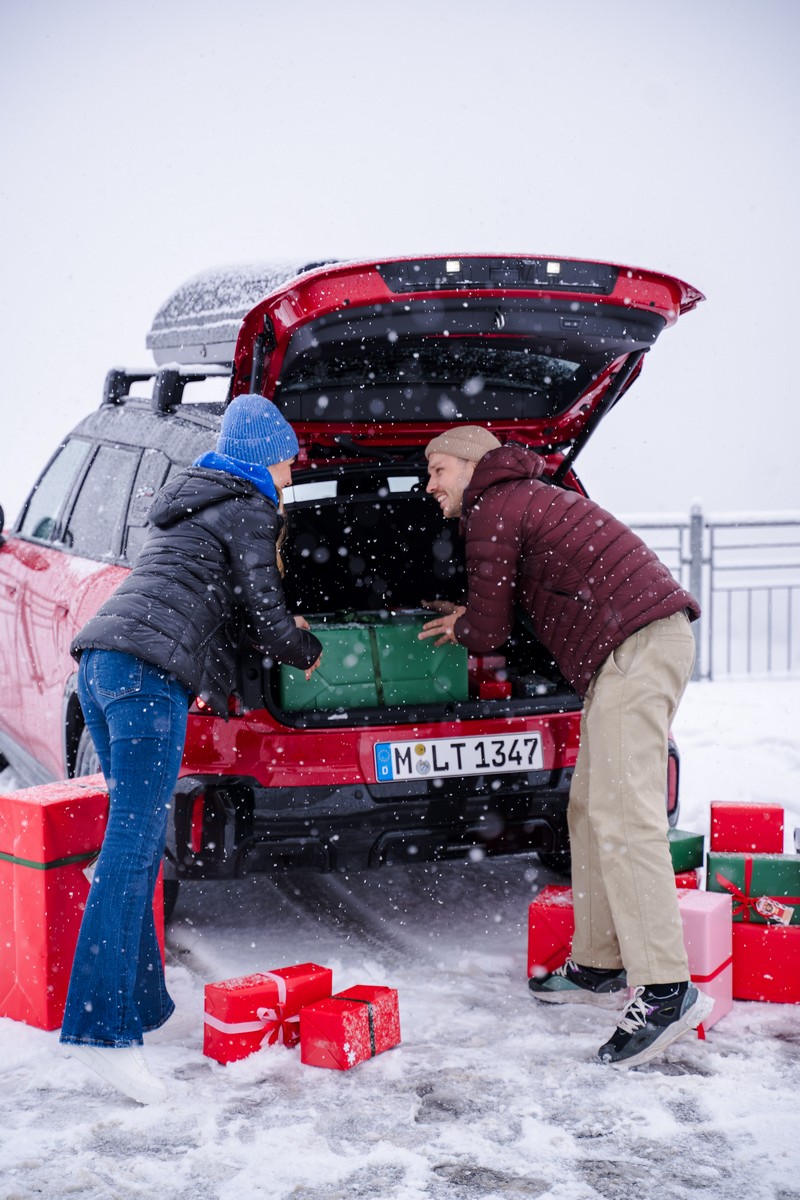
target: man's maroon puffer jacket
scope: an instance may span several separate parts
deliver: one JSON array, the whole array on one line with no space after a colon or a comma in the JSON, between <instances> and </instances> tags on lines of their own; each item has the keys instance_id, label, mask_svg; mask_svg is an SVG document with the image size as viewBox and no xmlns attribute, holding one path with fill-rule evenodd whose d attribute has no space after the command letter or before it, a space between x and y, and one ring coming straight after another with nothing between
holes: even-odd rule
<instances>
[{"instance_id":1,"label":"man's maroon puffer jacket","mask_svg":"<svg viewBox=\"0 0 800 1200\"><path fill-rule=\"evenodd\" d=\"M511 632L515 607L521 605L541 643L550 651L565 677L583 697L595 671L613 650L639 628L684 609L693 621L701 614L696 599L680 587L664 564L627 526L591 500L541 480L545 464L541 456L521 446L509 445L488 452L478 463L464 498L462 530L466 538L469 589L467 611L454 626L457 639L475 653L486 653L503 645Z\"/></svg>"}]
</instances>

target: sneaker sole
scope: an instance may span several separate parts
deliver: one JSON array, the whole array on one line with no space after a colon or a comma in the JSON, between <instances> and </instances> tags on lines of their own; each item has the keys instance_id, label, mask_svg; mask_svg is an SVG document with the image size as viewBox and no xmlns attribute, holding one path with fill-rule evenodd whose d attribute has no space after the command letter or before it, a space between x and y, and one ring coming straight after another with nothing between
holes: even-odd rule
<instances>
[{"instance_id":1,"label":"sneaker sole","mask_svg":"<svg viewBox=\"0 0 800 1200\"><path fill-rule=\"evenodd\" d=\"M617 1010L623 1007L628 998L628 989L624 988L617 992L598 993L592 992L587 989L577 989L569 991L552 992L536 991L529 988L530 996L536 1000L552 1004L583 1004L610 1010Z\"/></svg>"},{"instance_id":2,"label":"sneaker sole","mask_svg":"<svg viewBox=\"0 0 800 1200\"><path fill-rule=\"evenodd\" d=\"M714 1005L713 998L699 991L698 998L692 1006L680 1019L667 1027L651 1045L631 1057L617 1060L600 1060L615 1068L624 1069L641 1065L655 1057L685 1033L693 1031L710 1015Z\"/></svg>"}]
</instances>

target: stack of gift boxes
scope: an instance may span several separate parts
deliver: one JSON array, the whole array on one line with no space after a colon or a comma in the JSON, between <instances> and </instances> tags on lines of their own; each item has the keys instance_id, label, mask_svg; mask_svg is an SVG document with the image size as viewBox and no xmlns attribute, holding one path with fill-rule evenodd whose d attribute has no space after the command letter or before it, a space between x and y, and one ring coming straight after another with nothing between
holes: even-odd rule
<instances>
[{"instance_id":1,"label":"stack of gift boxes","mask_svg":"<svg viewBox=\"0 0 800 1200\"><path fill-rule=\"evenodd\" d=\"M733 924L733 998L800 1004L800 855L782 853L784 842L784 814L781 806L772 804L720 804L711 805L711 845L707 866L707 889L731 897Z\"/></svg>"},{"instance_id":2,"label":"stack of gift boxes","mask_svg":"<svg viewBox=\"0 0 800 1200\"><path fill-rule=\"evenodd\" d=\"M101 775L0 794L0 1015L51 1031L61 1024L78 934L108 816L108 795ZM302 1062L344 1071L401 1042L397 992L389 987L354 986L333 996L331 970L308 963L207 985L205 995L204 1052L222 1064L246 1057L264 1045L300 1046ZM163 957L164 937L162 880L160 874L154 894L154 915Z\"/></svg>"},{"instance_id":3,"label":"stack of gift boxes","mask_svg":"<svg viewBox=\"0 0 800 1200\"><path fill-rule=\"evenodd\" d=\"M311 962L205 985L204 1054L224 1065L246 1057L265 1046L283 1045L289 1047L300 1045L302 1063L344 1071L396 1045L401 1041L397 991L389 987L358 985L332 995L332 970Z\"/></svg>"},{"instance_id":4,"label":"stack of gift boxes","mask_svg":"<svg viewBox=\"0 0 800 1200\"><path fill-rule=\"evenodd\" d=\"M705 890L701 886L705 839L699 834L670 829L669 842L692 980L716 1001L704 1028L709 1028L730 1010L733 999L800 1003L800 854L784 854L784 813L774 804L713 803ZM0 795L0 1014L46 1029L60 1025L78 931L107 818L108 798L101 777L94 777ZM204 1053L222 1064L236 1061L265 1046L300 1046L302 1063L345 1071L401 1042L397 992L389 987L357 986L332 995L332 971L311 962L206 985L205 995ZM569 956L574 927L571 889L548 885L529 904L528 976L556 970ZM153 902L163 954L163 907L159 880ZM795 831L795 846L800 852L800 831Z\"/></svg>"},{"instance_id":5,"label":"stack of gift boxes","mask_svg":"<svg viewBox=\"0 0 800 1200\"><path fill-rule=\"evenodd\" d=\"M697 986L715 999L714 1009L700 1031L701 1036L732 1008L733 998L800 1004L800 855L783 855L784 831L783 808L772 804L712 803L710 847L706 865L706 890L700 888L705 847L703 835L670 829L669 841L691 977ZM551 885L543 888L529 905L528 942L528 977L553 971L569 957L574 925L571 888Z\"/></svg>"}]
</instances>

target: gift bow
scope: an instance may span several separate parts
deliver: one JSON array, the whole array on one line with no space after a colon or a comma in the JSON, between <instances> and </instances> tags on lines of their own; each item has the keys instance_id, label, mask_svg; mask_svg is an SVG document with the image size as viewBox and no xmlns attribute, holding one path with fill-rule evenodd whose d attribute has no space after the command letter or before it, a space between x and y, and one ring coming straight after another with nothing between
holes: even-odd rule
<instances>
[{"instance_id":1,"label":"gift bow","mask_svg":"<svg viewBox=\"0 0 800 1200\"><path fill-rule=\"evenodd\" d=\"M751 896L750 891L752 880L753 860L751 855L744 855L744 891L740 890L736 884L719 872L715 873L716 880L723 888L731 894L735 902L732 912L732 917L742 914L745 921L751 921L751 910L756 910L759 900L767 898L780 905L786 905L789 901L798 902L798 897L765 897L760 895Z\"/></svg>"},{"instance_id":2,"label":"gift bow","mask_svg":"<svg viewBox=\"0 0 800 1200\"><path fill-rule=\"evenodd\" d=\"M256 1010L256 1020L237 1022L225 1022L208 1013L204 1015L205 1023L217 1030L226 1034L251 1033L263 1031L264 1035L261 1040L261 1045L294 1044L297 1040L297 1030L288 1031L287 1026L299 1026L299 1014L288 1017L284 1015L287 994L286 981L282 976L269 972L262 972L265 977L275 982L278 992L276 1007L261 1007ZM291 1043L286 1033L292 1032Z\"/></svg>"}]
</instances>

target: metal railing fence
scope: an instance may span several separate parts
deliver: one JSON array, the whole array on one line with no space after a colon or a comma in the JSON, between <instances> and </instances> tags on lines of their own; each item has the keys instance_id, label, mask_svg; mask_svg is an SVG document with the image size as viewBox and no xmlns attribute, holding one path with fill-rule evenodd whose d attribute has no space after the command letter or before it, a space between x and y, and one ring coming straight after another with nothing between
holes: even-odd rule
<instances>
[{"instance_id":1,"label":"metal railing fence","mask_svg":"<svg viewBox=\"0 0 800 1200\"><path fill-rule=\"evenodd\" d=\"M694 627L699 649L694 678L706 679L752 675L800 677L800 513L705 515L697 504L687 518L632 516L625 519L701 603L704 614Z\"/></svg>"}]
</instances>

